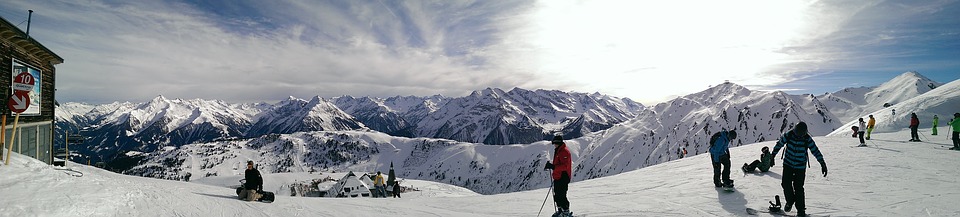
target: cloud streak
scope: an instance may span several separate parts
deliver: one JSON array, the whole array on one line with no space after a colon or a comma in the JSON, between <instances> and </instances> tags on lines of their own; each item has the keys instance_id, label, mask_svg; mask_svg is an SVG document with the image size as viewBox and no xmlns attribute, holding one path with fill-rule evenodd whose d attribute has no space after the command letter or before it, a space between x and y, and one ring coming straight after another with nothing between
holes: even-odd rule
<instances>
[{"instance_id":1,"label":"cloud streak","mask_svg":"<svg viewBox=\"0 0 960 217\"><path fill-rule=\"evenodd\" d=\"M29 8L35 10L32 35L66 60L58 66L57 97L60 101L110 102L119 100L142 101L160 94L170 97L218 99L234 102L276 101L291 96L306 98L317 95L325 96L462 95L485 87L544 89L603 93L629 97L647 104L698 91L726 80L763 89L811 89L790 82L809 82L812 75L827 76L855 71L876 72L927 70L937 73L957 72L960 53L957 1L919 2L831 2L813 1L763 2L672 1L667 3L627 1L390 1L374 0L340 1L291 0L279 1L189 1L175 2L82 0L46 2L42 5L23 1L0 4L0 15L16 24Z\"/></svg>"}]
</instances>

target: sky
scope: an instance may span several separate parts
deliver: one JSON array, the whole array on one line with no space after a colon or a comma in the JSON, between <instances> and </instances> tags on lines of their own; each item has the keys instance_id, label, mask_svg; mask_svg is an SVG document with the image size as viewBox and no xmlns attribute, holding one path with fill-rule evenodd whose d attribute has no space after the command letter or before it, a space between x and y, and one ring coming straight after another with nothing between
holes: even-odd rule
<instances>
[{"instance_id":1,"label":"sky","mask_svg":"<svg viewBox=\"0 0 960 217\"><path fill-rule=\"evenodd\" d=\"M697 92L727 80L757 90L783 90L793 94L834 92L846 87L876 86L906 71L916 71L936 81L947 83L960 78L960 2L956 0L928 1L700 1L560 0L526 1L509 0L389 1L256 0L162 1L55 0L33 1L5 0L0 6L0 16L26 30L27 10L34 10L30 35L66 60L57 66L57 101L103 103L118 101L143 102L160 95L170 98L222 100L229 102L275 102L293 96L297 98L351 96L441 95L459 97L484 88L552 89L623 96L648 105Z\"/></svg>"}]
</instances>

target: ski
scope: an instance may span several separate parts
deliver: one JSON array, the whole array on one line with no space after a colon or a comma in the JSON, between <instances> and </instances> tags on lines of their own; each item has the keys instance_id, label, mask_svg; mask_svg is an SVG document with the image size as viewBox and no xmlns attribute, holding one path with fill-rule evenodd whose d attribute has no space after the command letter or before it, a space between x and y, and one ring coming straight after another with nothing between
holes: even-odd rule
<instances>
[{"instance_id":1,"label":"ski","mask_svg":"<svg viewBox=\"0 0 960 217\"><path fill-rule=\"evenodd\" d=\"M799 217L795 214L793 213L787 213L782 211L778 212L772 212L768 210L764 209L760 209L746 208L747 215L751 215L755 216L760 214L758 213L764 213L776 216L797 217ZM806 214L807 217L828 217L831 215L822 215L810 214Z\"/></svg>"}]
</instances>

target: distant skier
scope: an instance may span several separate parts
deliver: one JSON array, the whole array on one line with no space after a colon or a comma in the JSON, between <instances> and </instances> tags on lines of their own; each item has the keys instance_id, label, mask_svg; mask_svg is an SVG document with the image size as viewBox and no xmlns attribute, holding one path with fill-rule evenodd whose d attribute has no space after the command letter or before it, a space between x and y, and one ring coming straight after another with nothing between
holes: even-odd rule
<instances>
[{"instance_id":1,"label":"distant skier","mask_svg":"<svg viewBox=\"0 0 960 217\"><path fill-rule=\"evenodd\" d=\"M378 171L376 176L374 180L374 185L377 192L375 193L379 196L375 196L378 197L386 198L386 192L385 187L384 178L381 173L381 172Z\"/></svg>"},{"instance_id":2,"label":"distant skier","mask_svg":"<svg viewBox=\"0 0 960 217\"><path fill-rule=\"evenodd\" d=\"M892 115L895 116L896 114L896 110L894 109L892 109Z\"/></svg>"},{"instance_id":3,"label":"distant skier","mask_svg":"<svg viewBox=\"0 0 960 217\"><path fill-rule=\"evenodd\" d=\"M948 124L951 126L952 130L952 139L954 147L951 149L956 150L960 150L960 113L956 113L955 112L954 117L950 123Z\"/></svg>"},{"instance_id":4,"label":"distant skier","mask_svg":"<svg viewBox=\"0 0 960 217\"><path fill-rule=\"evenodd\" d=\"M911 113L911 118L909 127L911 131L911 142L918 142L922 141L919 138L918 132L918 128L920 123L918 118L916 114L915 113Z\"/></svg>"},{"instance_id":5,"label":"distant skier","mask_svg":"<svg viewBox=\"0 0 960 217\"><path fill-rule=\"evenodd\" d=\"M859 146L861 147L865 147L866 145L864 139L864 133L865 135L864 129L868 128L865 126L866 124L863 118L859 118L858 123L859 130L858 130L857 134L860 142Z\"/></svg>"},{"instance_id":6,"label":"distant skier","mask_svg":"<svg viewBox=\"0 0 960 217\"><path fill-rule=\"evenodd\" d=\"M936 115L934 115L933 122L932 131L932 135L938 135L938 131L937 129L939 121L938 120L938 116Z\"/></svg>"},{"instance_id":7,"label":"distant skier","mask_svg":"<svg viewBox=\"0 0 960 217\"><path fill-rule=\"evenodd\" d=\"M799 122L792 130L785 133L779 138L773 151L773 156L776 156L780 149L786 146L783 163L782 181L781 185L784 190L784 195L786 200L785 211L789 212L794 204L796 204L797 210L797 216L805 216L805 201L804 184L806 167L808 162L807 149L813 154L821 165L822 175L826 176L828 170L822 155L811 136L808 134L807 125L803 122Z\"/></svg>"},{"instance_id":8,"label":"distant skier","mask_svg":"<svg viewBox=\"0 0 960 217\"><path fill-rule=\"evenodd\" d=\"M554 200L558 208L557 212L552 216L572 216L572 213L569 211L570 203L567 197L568 184L570 184L572 171L572 157L563 140L562 136L555 136L552 141L552 143L555 147L554 159L552 164L549 160L545 165L545 169L552 169L553 188L554 194Z\"/></svg>"},{"instance_id":9,"label":"distant skier","mask_svg":"<svg viewBox=\"0 0 960 217\"><path fill-rule=\"evenodd\" d=\"M869 115L869 119L868 121L866 135L865 139L869 141L871 137L870 136L875 126L875 122L876 122L873 116L874 115Z\"/></svg>"},{"instance_id":10,"label":"distant skier","mask_svg":"<svg viewBox=\"0 0 960 217\"><path fill-rule=\"evenodd\" d=\"M745 173L749 172L753 172L758 169L762 172L768 172L770 167L774 166L774 161L773 156L770 152L769 147L763 147L761 150L761 155L759 160L755 160L749 164L744 163L742 169Z\"/></svg>"},{"instance_id":11,"label":"distant skier","mask_svg":"<svg viewBox=\"0 0 960 217\"><path fill-rule=\"evenodd\" d=\"M258 192L262 191L263 186L263 182L262 177L260 173L254 166L253 161L247 161L247 168L245 171L245 178L244 189L239 196L241 200L254 201L260 198L260 196Z\"/></svg>"},{"instance_id":12,"label":"distant skier","mask_svg":"<svg viewBox=\"0 0 960 217\"><path fill-rule=\"evenodd\" d=\"M721 187L732 188L733 186L733 180L729 179L731 160L730 162L729 145L733 140L737 138L737 134L733 129L728 131L720 131L711 136L709 151L711 156L714 172L713 181L716 187Z\"/></svg>"},{"instance_id":13,"label":"distant skier","mask_svg":"<svg viewBox=\"0 0 960 217\"><path fill-rule=\"evenodd\" d=\"M393 185L393 190L392 188L393 193L393 197L396 198L401 198L400 194L401 192L400 181L395 181Z\"/></svg>"}]
</instances>

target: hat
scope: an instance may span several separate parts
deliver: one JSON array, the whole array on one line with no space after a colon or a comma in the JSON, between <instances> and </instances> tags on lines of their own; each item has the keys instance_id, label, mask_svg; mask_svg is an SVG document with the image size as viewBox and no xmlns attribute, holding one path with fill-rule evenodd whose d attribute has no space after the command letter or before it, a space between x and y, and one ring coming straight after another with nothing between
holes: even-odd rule
<instances>
[{"instance_id":1,"label":"hat","mask_svg":"<svg viewBox=\"0 0 960 217\"><path fill-rule=\"evenodd\" d=\"M555 135L551 143L554 144L563 144L563 140L562 136L558 135Z\"/></svg>"},{"instance_id":2,"label":"hat","mask_svg":"<svg viewBox=\"0 0 960 217\"><path fill-rule=\"evenodd\" d=\"M252 160L251 161L247 161L247 164L250 165L254 164Z\"/></svg>"},{"instance_id":3,"label":"hat","mask_svg":"<svg viewBox=\"0 0 960 217\"><path fill-rule=\"evenodd\" d=\"M800 122L794 127L795 134L801 135L805 135L808 133L807 126L805 122Z\"/></svg>"}]
</instances>

